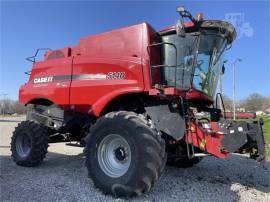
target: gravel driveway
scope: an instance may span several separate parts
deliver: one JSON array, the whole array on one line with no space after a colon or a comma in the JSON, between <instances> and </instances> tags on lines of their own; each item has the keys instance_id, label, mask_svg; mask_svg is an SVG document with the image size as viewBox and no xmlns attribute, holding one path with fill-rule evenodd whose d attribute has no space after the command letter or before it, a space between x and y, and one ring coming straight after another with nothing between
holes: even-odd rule
<instances>
[{"instance_id":1,"label":"gravel driveway","mask_svg":"<svg viewBox=\"0 0 270 202\"><path fill-rule=\"evenodd\" d=\"M126 201L123 199L117 199L111 196L103 194L95 188L91 179L87 177L87 172L84 163L84 158L82 155L82 148L66 146L63 143L51 144L49 150L47 157L41 166L32 168L20 167L13 162L10 156L10 138L14 127L25 117L7 118L0 118L0 163L1 168L0 179L0 201L104 201ZM163 175L159 181L150 192L139 197L130 199L133 201L266 201L270 202L270 161L260 164L243 156L233 155L225 160L217 159L213 157L207 157L198 164L191 168L185 169L175 168L167 166Z\"/></svg>"}]
</instances>

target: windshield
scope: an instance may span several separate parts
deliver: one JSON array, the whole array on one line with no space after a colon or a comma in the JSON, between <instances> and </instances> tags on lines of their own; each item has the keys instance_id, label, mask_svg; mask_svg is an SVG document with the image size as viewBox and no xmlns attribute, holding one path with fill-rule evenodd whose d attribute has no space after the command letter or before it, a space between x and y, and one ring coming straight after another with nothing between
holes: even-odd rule
<instances>
[{"instance_id":1,"label":"windshield","mask_svg":"<svg viewBox=\"0 0 270 202\"><path fill-rule=\"evenodd\" d=\"M192 88L202 92L211 97L215 95L217 83L219 79L223 64L223 54L227 44L227 39L217 34L217 32L212 32L209 30L202 33L187 33L185 37L180 37L175 34L161 36L161 65L158 65L158 74L151 73L154 75L159 75L158 79L152 79L157 83L161 84L163 86L175 87L179 89L188 90Z\"/></svg>"},{"instance_id":2,"label":"windshield","mask_svg":"<svg viewBox=\"0 0 270 202\"><path fill-rule=\"evenodd\" d=\"M219 79L221 72L224 60L223 55L224 57L225 48L227 43L226 39L220 36L212 34L200 35L200 43L198 51L196 63L194 72L193 83L193 87L198 90L201 91L209 96L213 97L215 95L217 83Z\"/></svg>"}]
</instances>

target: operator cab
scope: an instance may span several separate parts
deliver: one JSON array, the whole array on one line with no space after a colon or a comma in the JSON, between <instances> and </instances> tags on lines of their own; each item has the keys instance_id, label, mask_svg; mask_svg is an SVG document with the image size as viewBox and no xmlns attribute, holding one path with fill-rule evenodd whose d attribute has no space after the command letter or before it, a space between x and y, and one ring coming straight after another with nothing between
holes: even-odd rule
<instances>
[{"instance_id":1,"label":"operator cab","mask_svg":"<svg viewBox=\"0 0 270 202\"><path fill-rule=\"evenodd\" d=\"M195 91L199 97L205 97L209 100L212 101L215 95L217 84L223 68L225 51L231 44L236 36L235 28L228 22L214 20L204 21L200 14L200 19L195 20L188 11L182 10L183 11L178 11L182 17L188 17L193 22L185 23L181 20L174 26L160 31L158 35L159 43L154 43L149 46L152 86L162 88L174 88L178 90L186 92ZM159 60L152 60L151 55L158 52L160 56Z\"/></svg>"}]
</instances>

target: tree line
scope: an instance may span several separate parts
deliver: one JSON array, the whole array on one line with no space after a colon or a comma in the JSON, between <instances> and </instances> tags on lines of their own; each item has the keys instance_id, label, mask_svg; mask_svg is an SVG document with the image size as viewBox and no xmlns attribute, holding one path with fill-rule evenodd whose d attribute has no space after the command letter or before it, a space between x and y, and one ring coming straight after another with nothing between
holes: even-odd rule
<instances>
[{"instance_id":1,"label":"tree line","mask_svg":"<svg viewBox=\"0 0 270 202\"><path fill-rule=\"evenodd\" d=\"M9 99L3 99L5 100L0 100L0 113L3 114L15 114L13 113L20 114L25 114L30 108L31 107L27 107L21 104L17 101L16 101Z\"/></svg>"},{"instance_id":2,"label":"tree line","mask_svg":"<svg viewBox=\"0 0 270 202\"><path fill-rule=\"evenodd\" d=\"M258 111L263 111L265 112L270 109L270 96L263 96L258 93L252 93L246 98L242 100L236 102L236 108L240 108L245 109L245 111L255 112ZM229 97L225 95L223 95L223 99L226 111L233 111L233 100Z\"/></svg>"}]
</instances>

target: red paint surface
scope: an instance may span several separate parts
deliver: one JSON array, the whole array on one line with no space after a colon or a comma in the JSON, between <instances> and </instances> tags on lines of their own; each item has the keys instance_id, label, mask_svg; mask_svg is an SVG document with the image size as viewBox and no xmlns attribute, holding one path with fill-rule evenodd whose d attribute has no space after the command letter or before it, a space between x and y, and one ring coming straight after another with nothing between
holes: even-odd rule
<instances>
[{"instance_id":1,"label":"red paint surface","mask_svg":"<svg viewBox=\"0 0 270 202\"><path fill-rule=\"evenodd\" d=\"M99 116L103 108L113 99L123 94L145 92L151 95L157 95L156 90L151 86L149 60L147 48L150 44L158 42L157 33L150 25L143 23L137 25L126 27L95 35L82 38L78 45L57 50L63 52L62 58L50 59L50 54L54 54L51 50L45 53L45 60L34 63L30 78L28 82L20 88L19 98L20 102L26 104L38 98L43 98L49 100L63 108L85 113L90 113L96 116ZM113 80L109 79L102 80L76 79L54 80L53 82L34 84L32 79L39 77L69 75L94 74L107 74L110 72L125 72L125 79L117 79ZM184 96L188 99L200 99L205 100L209 99L202 94L193 90L187 92L177 89L169 88L165 90L165 95ZM191 24L186 26L193 26Z\"/></svg>"},{"instance_id":2,"label":"red paint surface","mask_svg":"<svg viewBox=\"0 0 270 202\"><path fill-rule=\"evenodd\" d=\"M219 158L224 158L228 156L230 152L224 151L222 151L221 142L224 137L224 135L219 133L221 131L220 130L216 122L211 122L211 128L209 129L204 129L200 123L191 122L189 125L188 142L196 147L200 148L208 153L213 155Z\"/></svg>"}]
</instances>

